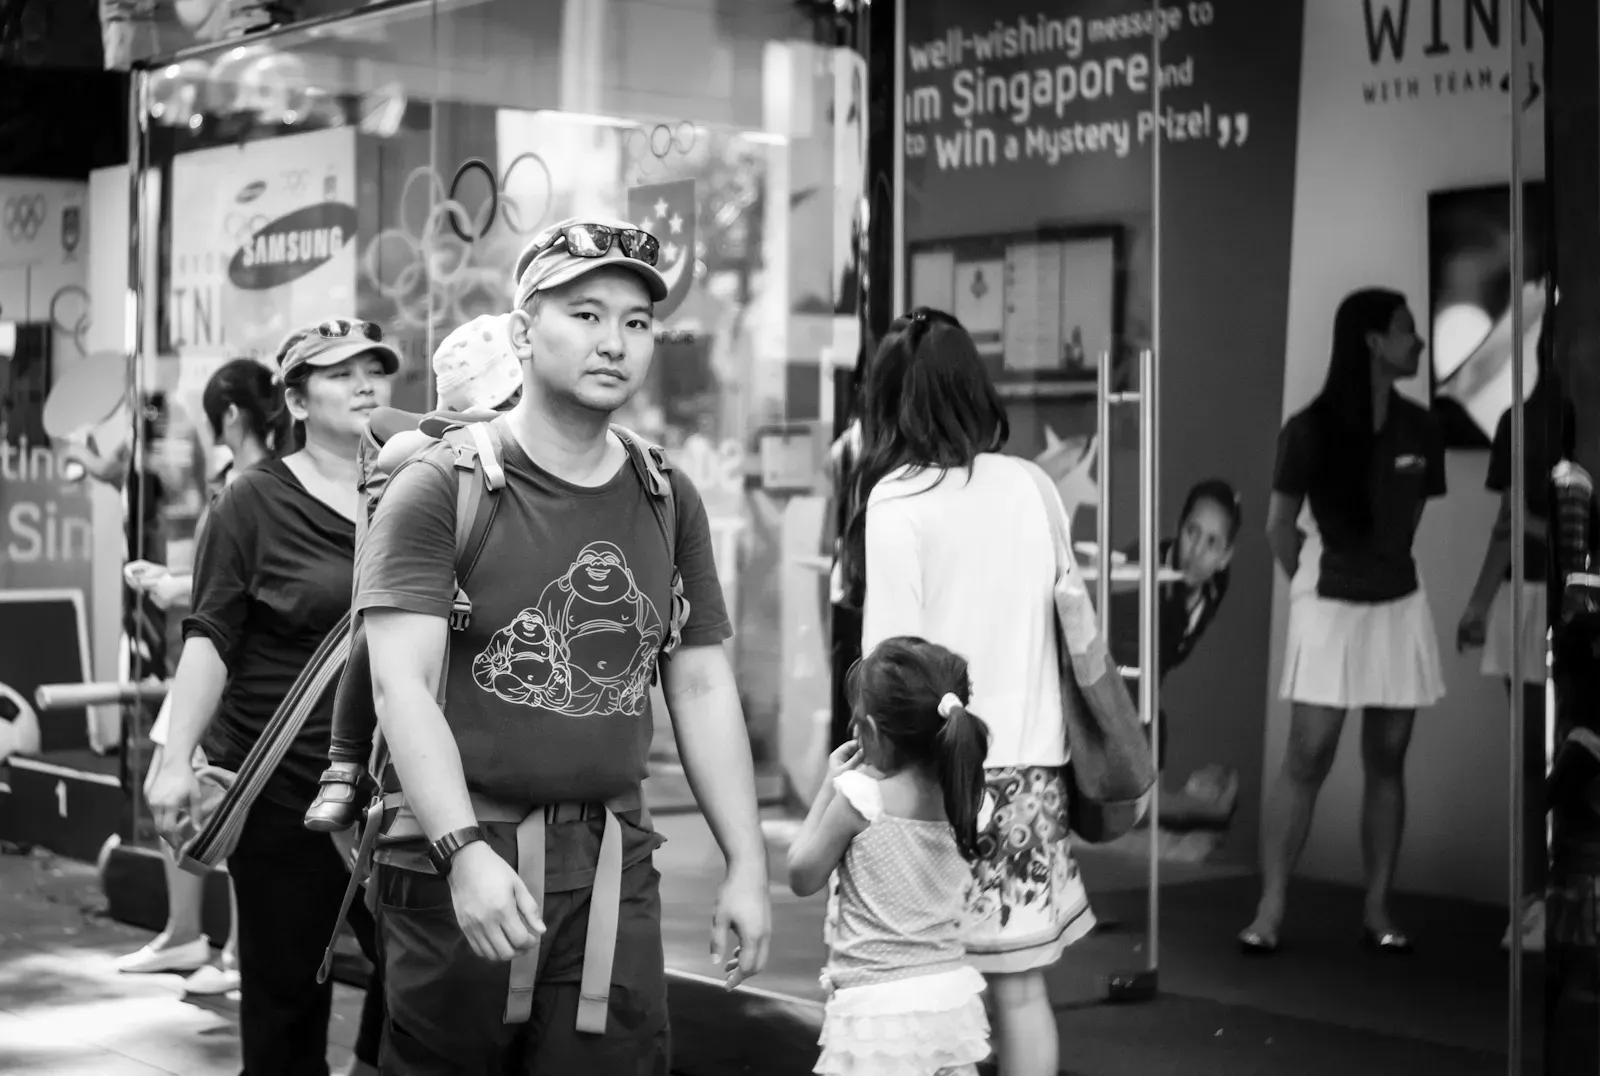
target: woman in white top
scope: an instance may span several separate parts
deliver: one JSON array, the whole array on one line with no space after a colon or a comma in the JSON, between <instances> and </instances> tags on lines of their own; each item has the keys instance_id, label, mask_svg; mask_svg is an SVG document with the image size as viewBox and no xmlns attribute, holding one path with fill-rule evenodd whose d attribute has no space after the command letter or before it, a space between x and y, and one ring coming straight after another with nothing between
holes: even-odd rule
<instances>
[{"instance_id":1,"label":"woman in white top","mask_svg":"<svg viewBox=\"0 0 1600 1076\"><path fill-rule=\"evenodd\" d=\"M986 761L988 791L964 922L969 959L989 979L1003 1076L1040 1076L1057 1072L1057 1032L1042 973L1065 949L1095 925L1070 848L1064 766L1067 762L1054 617L1055 550L1047 509L1026 461L999 453L1010 431L1003 406L970 336L951 315L921 307L892 325L868 371L855 502L866 506L849 528L847 567L864 576L864 653L891 636L920 636L963 655L971 668L973 711L983 714L992 734Z\"/></svg>"}]
</instances>

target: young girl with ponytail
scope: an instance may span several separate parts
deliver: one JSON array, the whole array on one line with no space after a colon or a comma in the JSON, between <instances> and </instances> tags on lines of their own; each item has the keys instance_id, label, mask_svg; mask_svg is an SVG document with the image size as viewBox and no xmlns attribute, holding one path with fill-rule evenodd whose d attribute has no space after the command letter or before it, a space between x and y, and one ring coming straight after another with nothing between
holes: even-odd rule
<instances>
[{"instance_id":1,"label":"young girl with ponytail","mask_svg":"<svg viewBox=\"0 0 1600 1076\"><path fill-rule=\"evenodd\" d=\"M978 850L978 819L985 791L986 724L966 709L971 692L966 660L944 648L916 637L895 637L882 642L852 671L853 736L830 756L828 775L790 851L788 865L791 888L802 897L819 891L839 872L828 912L829 961L822 977L827 999L817 1072L834 1076L968 1076L989 1053L989 1029L982 998L985 980L966 960L961 932L964 894Z\"/></svg>"}]
</instances>

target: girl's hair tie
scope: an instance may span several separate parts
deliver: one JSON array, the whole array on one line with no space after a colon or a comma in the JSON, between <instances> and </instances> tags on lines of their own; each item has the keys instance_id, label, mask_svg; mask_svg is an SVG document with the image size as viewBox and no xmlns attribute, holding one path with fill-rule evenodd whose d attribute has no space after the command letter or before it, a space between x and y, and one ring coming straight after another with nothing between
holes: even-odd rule
<instances>
[{"instance_id":1,"label":"girl's hair tie","mask_svg":"<svg viewBox=\"0 0 1600 1076\"><path fill-rule=\"evenodd\" d=\"M948 720L956 713L964 708L964 705L955 693L951 692L943 695L938 705L938 712L943 719Z\"/></svg>"}]
</instances>

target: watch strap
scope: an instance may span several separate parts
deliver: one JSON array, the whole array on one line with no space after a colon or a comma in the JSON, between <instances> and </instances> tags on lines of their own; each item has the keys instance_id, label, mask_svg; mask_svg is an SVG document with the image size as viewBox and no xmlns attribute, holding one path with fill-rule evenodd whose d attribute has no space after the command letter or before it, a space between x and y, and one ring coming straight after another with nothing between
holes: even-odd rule
<instances>
[{"instance_id":1,"label":"watch strap","mask_svg":"<svg viewBox=\"0 0 1600 1076\"><path fill-rule=\"evenodd\" d=\"M480 825L472 825L448 832L430 845L427 856L440 875L448 875L454 855L467 845L486 838Z\"/></svg>"}]
</instances>

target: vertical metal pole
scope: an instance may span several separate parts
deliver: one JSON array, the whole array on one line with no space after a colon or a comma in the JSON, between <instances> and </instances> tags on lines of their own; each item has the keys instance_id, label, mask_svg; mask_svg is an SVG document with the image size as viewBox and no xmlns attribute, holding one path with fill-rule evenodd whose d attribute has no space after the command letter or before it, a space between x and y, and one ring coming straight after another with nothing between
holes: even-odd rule
<instances>
[{"instance_id":1,"label":"vertical metal pole","mask_svg":"<svg viewBox=\"0 0 1600 1076\"><path fill-rule=\"evenodd\" d=\"M1526 505L1524 381L1524 212L1522 166L1522 113L1526 92L1523 33L1528 13L1518 4L1511 32L1511 115L1510 250L1512 313L1512 394L1510 410L1511 458L1510 520L1511 526L1510 614L1512 635L1508 768L1510 836L1508 873L1511 922L1508 968L1508 1074L1518 1076L1522 1070L1522 903L1524 846L1522 816L1525 809L1523 783L1524 728L1523 681L1527 656L1521 650L1524 596Z\"/></svg>"},{"instance_id":2,"label":"vertical metal pole","mask_svg":"<svg viewBox=\"0 0 1600 1076\"><path fill-rule=\"evenodd\" d=\"M130 401L131 438L133 467L137 468L143 451L142 403L144 398L143 319L146 308L144 266L147 248L145 211L146 197L145 171L148 160L148 73L135 65L129 76L128 142L129 243L126 292L123 298L123 343L127 361L125 395ZM148 731L140 726L146 710L143 700L121 703L124 778L131 798L131 839L137 840L145 810L142 774L128 770L133 742L142 742ZM143 528L137 520L125 522L129 560L143 557ZM137 648L132 639L119 639L120 645L129 647L131 680L142 680L147 670L140 668ZM125 622L129 602L137 601L130 589L122 589ZM138 482L137 470L126 479ZM124 512L135 501L124 500Z\"/></svg>"},{"instance_id":3,"label":"vertical metal pole","mask_svg":"<svg viewBox=\"0 0 1600 1076\"><path fill-rule=\"evenodd\" d=\"M1112 562L1111 555L1111 439L1112 391L1111 366L1113 351L1101 352L1097 376L1097 400L1096 435L1098 470L1096 517L1096 532L1098 571L1096 586L1096 608L1103 633L1110 638L1110 602Z\"/></svg>"},{"instance_id":4,"label":"vertical metal pole","mask_svg":"<svg viewBox=\"0 0 1600 1076\"><path fill-rule=\"evenodd\" d=\"M893 282L891 287L894 317L906 312L907 267L905 261L905 185L906 179L905 156L905 23L907 0L895 0L894 19L893 114L893 174L891 178Z\"/></svg>"},{"instance_id":5,"label":"vertical metal pole","mask_svg":"<svg viewBox=\"0 0 1600 1076\"><path fill-rule=\"evenodd\" d=\"M1155 380L1156 354L1152 348L1140 352L1140 483L1139 498L1140 528L1140 565L1139 708L1149 727L1152 751L1158 775L1160 771L1160 727L1158 654L1159 534L1157 400ZM1159 904L1159 778L1152 788L1149 810L1150 858L1147 966L1152 972L1158 968Z\"/></svg>"},{"instance_id":6,"label":"vertical metal pole","mask_svg":"<svg viewBox=\"0 0 1600 1076\"><path fill-rule=\"evenodd\" d=\"M1159 866L1160 732L1157 607L1159 559L1159 421L1157 364L1161 350L1162 301L1162 166L1163 154L1161 41L1163 12L1161 0L1150 0L1156 28L1151 37L1153 85L1151 106L1155 114L1155 137L1152 144L1152 284L1151 347L1142 353L1140 377L1141 441L1140 539L1141 559L1140 708L1149 723L1152 749L1158 778L1151 791L1150 814L1148 968L1155 972L1159 963Z\"/></svg>"}]
</instances>

